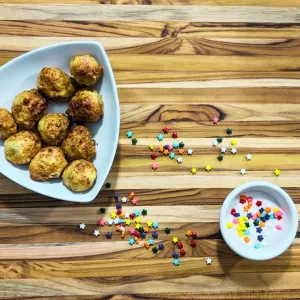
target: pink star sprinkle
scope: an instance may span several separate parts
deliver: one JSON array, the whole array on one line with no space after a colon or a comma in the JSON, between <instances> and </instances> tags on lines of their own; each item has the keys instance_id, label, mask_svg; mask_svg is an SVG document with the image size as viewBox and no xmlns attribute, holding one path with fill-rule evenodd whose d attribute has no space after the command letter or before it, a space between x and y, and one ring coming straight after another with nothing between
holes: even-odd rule
<instances>
[{"instance_id":1,"label":"pink star sprinkle","mask_svg":"<svg viewBox=\"0 0 300 300\"><path fill-rule=\"evenodd\" d=\"M235 225L239 223L239 222L237 218L233 218L233 221L232 221Z\"/></svg>"},{"instance_id":2,"label":"pink star sprinkle","mask_svg":"<svg viewBox=\"0 0 300 300\"><path fill-rule=\"evenodd\" d=\"M134 228L130 228L129 231L129 232L132 236L133 234L134 236L135 230Z\"/></svg>"},{"instance_id":3,"label":"pink star sprinkle","mask_svg":"<svg viewBox=\"0 0 300 300\"><path fill-rule=\"evenodd\" d=\"M158 165L155 163L152 164L152 169L155 170L158 168Z\"/></svg>"},{"instance_id":4,"label":"pink star sprinkle","mask_svg":"<svg viewBox=\"0 0 300 300\"><path fill-rule=\"evenodd\" d=\"M219 120L220 119L216 117L214 118L213 118L212 122L213 120L213 124L218 124Z\"/></svg>"},{"instance_id":5,"label":"pink star sprinkle","mask_svg":"<svg viewBox=\"0 0 300 300\"><path fill-rule=\"evenodd\" d=\"M171 151L173 150L173 145L171 144L168 145L168 150Z\"/></svg>"},{"instance_id":6,"label":"pink star sprinkle","mask_svg":"<svg viewBox=\"0 0 300 300\"><path fill-rule=\"evenodd\" d=\"M131 203L133 204L131 205L136 205L137 204L137 200L135 199L136 198L132 199Z\"/></svg>"},{"instance_id":7,"label":"pink star sprinkle","mask_svg":"<svg viewBox=\"0 0 300 300\"><path fill-rule=\"evenodd\" d=\"M255 214L252 215L252 220L256 221L254 220L256 220L258 216Z\"/></svg>"},{"instance_id":8,"label":"pink star sprinkle","mask_svg":"<svg viewBox=\"0 0 300 300\"><path fill-rule=\"evenodd\" d=\"M100 227L101 226L104 226L105 224L105 222L102 218L99 222Z\"/></svg>"},{"instance_id":9,"label":"pink star sprinkle","mask_svg":"<svg viewBox=\"0 0 300 300\"><path fill-rule=\"evenodd\" d=\"M274 227L278 230L282 230L282 226L281 225L277 225Z\"/></svg>"}]
</instances>

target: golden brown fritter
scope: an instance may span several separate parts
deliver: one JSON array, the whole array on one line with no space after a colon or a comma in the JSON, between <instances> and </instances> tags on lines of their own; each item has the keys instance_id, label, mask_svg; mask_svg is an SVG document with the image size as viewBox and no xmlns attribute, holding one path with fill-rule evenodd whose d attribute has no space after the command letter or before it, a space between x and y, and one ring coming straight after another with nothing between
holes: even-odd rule
<instances>
[{"instance_id":1,"label":"golden brown fritter","mask_svg":"<svg viewBox=\"0 0 300 300\"><path fill-rule=\"evenodd\" d=\"M48 98L55 101L67 101L74 95L75 91L75 83L73 79L68 75L62 71L56 68L50 68L45 67L41 71L38 77L37 82L37 87L40 92Z\"/></svg>"},{"instance_id":2,"label":"golden brown fritter","mask_svg":"<svg viewBox=\"0 0 300 300\"><path fill-rule=\"evenodd\" d=\"M82 124L86 123L95 122L103 117L104 109L103 105L102 96L95 91L82 90L77 92L72 98L69 103L69 107L67 113L71 119L75 121L78 124Z\"/></svg>"},{"instance_id":3,"label":"golden brown fritter","mask_svg":"<svg viewBox=\"0 0 300 300\"><path fill-rule=\"evenodd\" d=\"M5 155L6 159L10 161L15 164L26 164L30 162L40 150L42 145L41 146L41 141L39 137L36 133L29 131L22 131L9 137L4 143L4 147Z\"/></svg>"},{"instance_id":4,"label":"golden brown fritter","mask_svg":"<svg viewBox=\"0 0 300 300\"><path fill-rule=\"evenodd\" d=\"M12 105L12 114L16 123L20 125L29 130L32 130L37 122L46 114L47 110L47 103L45 99L39 94L37 89L33 89L28 91L24 91L17 95Z\"/></svg>"},{"instance_id":5,"label":"golden brown fritter","mask_svg":"<svg viewBox=\"0 0 300 300\"><path fill-rule=\"evenodd\" d=\"M57 113L51 113L53 114L48 114L41 119L38 124L38 130L41 136L42 140L46 143L50 145L57 145L61 143L61 142L65 137L67 133L70 124L67 116L63 114Z\"/></svg>"},{"instance_id":6,"label":"golden brown fritter","mask_svg":"<svg viewBox=\"0 0 300 300\"><path fill-rule=\"evenodd\" d=\"M60 177L63 171L68 164L65 158L63 151L59 147L51 146L52 147L47 147L40 150L31 162L29 167L30 175L31 179L37 181L47 181L47 180Z\"/></svg>"},{"instance_id":7,"label":"golden brown fritter","mask_svg":"<svg viewBox=\"0 0 300 300\"><path fill-rule=\"evenodd\" d=\"M90 130L86 127L80 125L75 127L71 130L63 141L61 147L65 154L68 160L71 161L79 159L84 159L90 161L95 157L96 153L96 149L95 142L92 137Z\"/></svg>"},{"instance_id":8,"label":"golden brown fritter","mask_svg":"<svg viewBox=\"0 0 300 300\"><path fill-rule=\"evenodd\" d=\"M103 69L101 65L99 63L93 56L85 54L81 55L77 55L72 57L69 64L71 74L72 74L74 78L78 83L86 86L90 86L96 83L102 75L103 73Z\"/></svg>"},{"instance_id":9,"label":"golden brown fritter","mask_svg":"<svg viewBox=\"0 0 300 300\"><path fill-rule=\"evenodd\" d=\"M17 131L17 126L14 120L12 115L7 109L1 108L0 109L0 139L4 139L7 138L13 134L15 134Z\"/></svg>"},{"instance_id":10,"label":"golden brown fritter","mask_svg":"<svg viewBox=\"0 0 300 300\"><path fill-rule=\"evenodd\" d=\"M76 160L71 163L64 171L62 176L64 184L73 191L78 192L82 192L87 190L93 186L97 176L97 171L95 167L91 162L82 159L80 160Z\"/></svg>"}]
</instances>

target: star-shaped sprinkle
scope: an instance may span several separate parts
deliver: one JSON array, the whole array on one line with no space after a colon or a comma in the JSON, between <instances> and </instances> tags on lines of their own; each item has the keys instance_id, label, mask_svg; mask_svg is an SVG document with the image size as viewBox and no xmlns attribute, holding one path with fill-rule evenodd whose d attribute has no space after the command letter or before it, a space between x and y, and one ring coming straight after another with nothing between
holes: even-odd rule
<instances>
[{"instance_id":1,"label":"star-shaped sprinkle","mask_svg":"<svg viewBox=\"0 0 300 300\"><path fill-rule=\"evenodd\" d=\"M183 257L185 256L186 252L184 249L181 249L180 252L180 256Z\"/></svg>"},{"instance_id":2,"label":"star-shaped sprinkle","mask_svg":"<svg viewBox=\"0 0 300 300\"><path fill-rule=\"evenodd\" d=\"M154 243L154 240L150 238L148 241L149 245L151 245L151 247Z\"/></svg>"},{"instance_id":3,"label":"star-shaped sprinkle","mask_svg":"<svg viewBox=\"0 0 300 300\"><path fill-rule=\"evenodd\" d=\"M165 229L165 233L168 234L170 234L171 230L170 228L166 227Z\"/></svg>"},{"instance_id":4,"label":"star-shaped sprinkle","mask_svg":"<svg viewBox=\"0 0 300 300\"><path fill-rule=\"evenodd\" d=\"M191 170L191 172L192 174L196 174L197 173L197 169L193 167Z\"/></svg>"},{"instance_id":5,"label":"star-shaped sprinkle","mask_svg":"<svg viewBox=\"0 0 300 300\"><path fill-rule=\"evenodd\" d=\"M188 155L192 155L193 154L193 150L192 149L188 149L187 151Z\"/></svg>"},{"instance_id":6,"label":"star-shaped sprinkle","mask_svg":"<svg viewBox=\"0 0 300 300\"><path fill-rule=\"evenodd\" d=\"M158 251L158 248L156 246L152 248L153 255L154 253L155 255Z\"/></svg>"},{"instance_id":7,"label":"star-shaped sprinkle","mask_svg":"<svg viewBox=\"0 0 300 300\"><path fill-rule=\"evenodd\" d=\"M179 143L178 142L174 142L173 144L173 148L176 149L179 147Z\"/></svg>"},{"instance_id":8,"label":"star-shaped sprinkle","mask_svg":"<svg viewBox=\"0 0 300 300\"><path fill-rule=\"evenodd\" d=\"M152 227L153 222L151 221L149 221L146 223L148 227Z\"/></svg>"},{"instance_id":9,"label":"star-shaped sprinkle","mask_svg":"<svg viewBox=\"0 0 300 300\"><path fill-rule=\"evenodd\" d=\"M275 169L274 171L274 175L277 176L279 176L281 172L279 169Z\"/></svg>"},{"instance_id":10,"label":"star-shaped sprinkle","mask_svg":"<svg viewBox=\"0 0 300 300\"><path fill-rule=\"evenodd\" d=\"M135 229L134 228L130 228L129 231L129 232L132 236L135 232Z\"/></svg>"},{"instance_id":11,"label":"star-shaped sprinkle","mask_svg":"<svg viewBox=\"0 0 300 300\"><path fill-rule=\"evenodd\" d=\"M149 148L152 152L154 148L154 147L151 143L149 146Z\"/></svg>"},{"instance_id":12,"label":"star-shaped sprinkle","mask_svg":"<svg viewBox=\"0 0 300 300\"><path fill-rule=\"evenodd\" d=\"M256 230L257 233L261 233L262 232L262 228L261 227L257 227Z\"/></svg>"},{"instance_id":13,"label":"star-shaped sprinkle","mask_svg":"<svg viewBox=\"0 0 300 300\"><path fill-rule=\"evenodd\" d=\"M127 226L131 225L131 220L130 219L126 219L125 222L125 223Z\"/></svg>"},{"instance_id":14,"label":"star-shaped sprinkle","mask_svg":"<svg viewBox=\"0 0 300 300\"><path fill-rule=\"evenodd\" d=\"M178 237L173 237L172 241L173 241L174 244L178 243Z\"/></svg>"},{"instance_id":15,"label":"star-shaped sprinkle","mask_svg":"<svg viewBox=\"0 0 300 300\"><path fill-rule=\"evenodd\" d=\"M241 175L245 175L246 174L246 170L245 169L241 169L240 172Z\"/></svg>"},{"instance_id":16,"label":"star-shaped sprinkle","mask_svg":"<svg viewBox=\"0 0 300 300\"><path fill-rule=\"evenodd\" d=\"M132 145L136 145L138 141L136 138L133 138L132 141Z\"/></svg>"},{"instance_id":17,"label":"star-shaped sprinkle","mask_svg":"<svg viewBox=\"0 0 300 300\"><path fill-rule=\"evenodd\" d=\"M264 238L263 237L262 235L258 235L257 240L261 242Z\"/></svg>"},{"instance_id":18,"label":"star-shaped sprinkle","mask_svg":"<svg viewBox=\"0 0 300 300\"><path fill-rule=\"evenodd\" d=\"M111 212L110 215L112 219L115 219L117 216L118 215L114 212Z\"/></svg>"},{"instance_id":19,"label":"star-shaped sprinkle","mask_svg":"<svg viewBox=\"0 0 300 300\"><path fill-rule=\"evenodd\" d=\"M182 157L178 157L177 160L178 163L182 163L183 159Z\"/></svg>"},{"instance_id":20,"label":"star-shaped sprinkle","mask_svg":"<svg viewBox=\"0 0 300 300\"><path fill-rule=\"evenodd\" d=\"M144 232L148 233L149 231L149 227L145 226L144 228L143 226Z\"/></svg>"},{"instance_id":21,"label":"star-shaped sprinkle","mask_svg":"<svg viewBox=\"0 0 300 300\"><path fill-rule=\"evenodd\" d=\"M226 153L226 149L227 151L226 147L223 147L220 149L221 153Z\"/></svg>"},{"instance_id":22,"label":"star-shaped sprinkle","mask_svg":"<svg viewBox=\"0 0 300 300\"><path fill-rule=\"evenodd\" d=\"M135 240L132 238L130 238L128 242L129 242L129 245L134 245L135 244Z\"/></svg>"},{"instance_id":23,"label":"star-shaped sprinkle","mask_svg":"<svg viewBox=\"0 0 300 300\"><path fill-rule=\"evenodd\" d=\"M184 153L184 151L181 147L178 151L178 155L183 155Z\"/></svg>"},{"instance_id":24,"label":"star-shaped sprinkle","mask_svg":"<svg viewBox=\"0 0 300 300\"><path fill-rule=\"evenodd\" d=\"M86 225L84 223L80 223L82 224L79 224L79 228L82 230L85 229Z\"/></svg>"},{"instance_id":25,"label":"star-shaped sprinkle","mask_svg":"<svg viewBox=\"0 0 300 300\"><path fill-rule=\"evenodd\" d=\"M227 224L227 228L231 229L233 227L233 223L232 222L228 222Z\"/></svg>"},{"instance_id":26,"label":"star-shaped sprinkle","mask_svg":"<svg viewBox=\"0 0 300 300\"><path fill-rule=\"evenodd\" d=\"M217 157L218 161L222 161L223 160L223 156L221 155L220 155Z\"/></svg>"},{"instance_id":27,"label":"star-shaped sprinkle","mask_svg":"<svg viewBox=\"0 0 300 300\"><path fill-rule=\"evenodd\" d=\"M179 143L179 148L184 148L185 144L182 142Z\"/></svg>"},{"instance_id":28,"label":"star-shaped sprinkle","mask_svg":"<svg viewBox=\"0 0 300 300\"><path fill-rule=\"evenodd\" d=\"M168 150L171 151L172 151L174 147L172 146L174 145L170 144L168 146Z\"/></svg>"},{"instance_id":29,"label":"star-shaped sprinkle","mask_svg":"<svg viewBox=\"0 0 300 300\"><path fill-rule=\"evenodd\" d=\"M262 201L258 200L257 202L256 200L256 206L260 207L262 205Z\"/></svg>"},{"instance_id":30,"label":"star-shaped sprinkle","mask_svg":"<svg viewBox=\"0 0 300 300\"><path fill-rule=\"evenodd\" d=\"M105 186L107 189L111 187L111 183L110 182L106 182Z\"/></svg>"},{"instance_id":31,"label":"star-shaped sprinkle","mask_svg":"<svg viewBox=\"0 0 300 300\"><path fill-rule=\"evenodd\" d=\"M157 232L153 232L152 234L152 238L155 239L159 238L158 237L158 233Z\"/></svg>"},{"instance_id":32,"label":"star-shaped sprinkle","mask_svg":"<svg viewBox=\"0 0 300 300\"><path fill-rule=\"evenodd\" d=\"M158 168L158 164L154 163L152 165L152 169L155 170Z\"/></svg>"},{"instance_id":33,"label":"star-shaped sprinkle","mask_svg":"<svg viewBox=\"0 0 300 300\"><path fill-rule=\"evenodd\" d=\"M105 222L102 218L99 222L100 227L101 226L104 226L105 224Z\"/></svg>"},{"instance_id":34,"label":"star-shaped sprinkle","mask_svg":"<svg viewBox=\"0 0 300 300\"><path fill-rule=\"evenodd\" d=\"M170 160L171 159L174 159L175 157L175 155L172 151L169 155Z\"/></svg>"},{"instance_id":35,"label":"star-shaped sprinkle","mask_svg":"<svg viewBox=\"0 0 300 300\"><path fill-rule=\"evenodd\" d=\"M125 214L125 218L129 218L130 217L130 213L128 212L126 213Z\"/></svg>"},{"instance_id":36,"label":"star-shaped sprinkle","mask_svg":"<svg viewBox=\"0 0 300 300\"><path fill-rule=\"evenodd\" d=\"M161 154L164 150L163 146L160 146L158 149L158 150Z\"/></svg>"},{"instance_id":37,"label":"star-shaped sprinkle","mask_svg":"<svg viewBox=\"0 0 300 300\"><path fill-rule=\"evenodd\" d=\"M153 222L152 227L156 229L157 229L159 225L158 222Z\"/></svg>"},{"instance_id":38,"label":"star-shaped sprinkle","mask_svg":"<svg viewBox=\"0 0 300 300\"><path fill-rule=\"evenodd\" d=\"M176 259L178 259L179 255L179 253L178 252L174 252L173 254L173 258Z\"/></svg>"},{"instance_id":39,"label":"star-shaped sprinkle","mask_svg":"<svg viewBox=\"0 0 300 300\"><path fill-rule=\"evenodd\" d=\"M169 129L170 128L166 127L162 129L164 134L168 134L169 130Z\"/></svg>"},{"instance_id":40,"label":"star-shaped sprinkle","mask_svg":"<svg viewBox=\"0 0 300 300\"><path fill-rule=\"evenodd\" d=\"M157 137L158 141L162 141L164 137L163 134L159 134Z\"/></svg>"},{"instance_id":41,"label":"star-shaped sprinkle","mask_svg":"<svg viewBox=\"0 0 300 300\"><path fill-rule=\"evenodd\" d=\"M222 143L223 138L222 137L218 137L217 139L218 143Z\"/></svg>"},{"instance_id":42,"label":"star-shaped sprinkle","mask_svg":"<svg viewBox=\"0 0 300 300\"><path fill-rule=\"evenodd\" d=\"M128 131L127 133L127 137L130 138L132 138L133 134L131 131Z\"/></svg>"},{"instance_id":43,"label":"star-shaped sprinkle","mask_svg":"<svg viewBox=\"0 0 300 300\"><path fill-rule=\"evenodd\" d=\"M213 146L217 146L219 144L217 140L214 140L212 143Z\"/></svg>"},{"instance_id":44,"label":"star-shaped sprinkle","mask_svg":"<svg viewBox=\"0 0 300 300\"><path fill-rule=\"evenodd\" d=\"M251 154L247 154L246 157L247 160L251 160L252 159L252 155Z\"/></svg>"},{"instance_id":45,"label":"star-shaped sprinkle","mask_svg":"<svg viewBox=\"0 0 300 300\"><path fill-rule=\"evenodd\" d=\"M106 234L106 238L109 239L113 238L112 237L112 232L107 232Z\"/></svg>"},{"instance_id":46,"label":"star-shaped sprinkle","mask_svg":"<svg viewBox=\"0 0 300 300\"><path fill-rule=\"evenodd\" d=\"M147 235L146 234L145 232L141 232L140 237L143 239L145 239Z\"/></svg>"},{"instance_id":47,"label":"star-shaped sprinkle","mask_svg":"<svg viewBox=\"0 0 300 300\"><path fill-rule=\"evenodd\" d=\"M178 138L178 136L177 132L173 132L172 137L173 138Z\"/></svg>"},{"instance_id":48,"label":"star-shaped sprinkle","mask_svg":"<svg viewBox=\"0 0 300 300\"><path fill-rule=\"evenodd\" d=\"M141 213L144 217L145 216L147 215L147 210L145 209L143 209Z\"/></svg>"},{"instance_id":49,"label":"star-shaped sprinkle","mask_svg":"<svg viewBox=\"0 0 300 300\"><path fill-rule=\"evenodd\" d=\"M108 221L108 225L111 226L112 226L114 221L111 219L109 220Z\"/></svg>"},{"instance_id":50,"label":"star-shaped sprinkle","mask_svg":"<svg viewBox=\"0 0 300 300\"><path fill-rule=\"evenodd\" d=\"M215 117L214 117L212 121L213 121L213 124L218 124L219 120L219 118Z\"/></svg>"},{"instance_id":51,"label":"star-shaped sprinkle","mask_svg":"<svg viewBox=\"0 0 300 300\"><path fill-rule=\"evenodd\" d=\"M232 146L236 146L237 142L234 138L232 141L231 139L231 144Z\"/></svg>"},{"instance_id":52,"label":"star-shaped sprinkle","mask_svg":"<svg viewBox=\"0 0 300 300\"><path fill-rule=\"evenodd\" d=\"M277 225L274 227L278 230L282 230L283 227L281 225Z\"/></svg>"},{"instance_id":53,"label":"star-shaped sprinkle","mask_svg":"<svg viewBox=\"0 0 300 300\"><path fill-rule=\"evenodd\" d=\"M164 248L164 247L163 243L159 243L158 247L161 252Z\"/></svg>"},{"instance_id":54,"label":"star-shaped sprinkle","mask_svg":"<svg viewBox=\"0 0 300 300\"><path fill-rule=\"evenodd\" d=\"M119 230L122 232L125 231L125 227L124 226L120 226Z\"/></svg>"},{"instance_id":55,"label":"star-shaped sprinkle","mask_svg":"<svg viewBox=\"0 0 300 300\"><path fill-rule=\"evenodd\" d=\"M231 135L232 133L232 129L231 128L227 128L226 130L226 134Z\"/></svg>"},{"instance_id":56,"label":"star-shaped sprinkle","mask_svg":"<svg viewBox=\"0 0 300 300\"><path fill-rule=\"evenodd\" d=\"M140 223L136 223L135 227L138 231L141 226Z\"/></svg>"},{"instance_id":57,"label":"star-shaped sprinkle","mask_svg":"<svg viewBox=\"0 0 300 300\"><path fill-rule=\"evenodd\" d=\"M142 223L141 222L141 218L140 217L136 217L135 219L135 223L138 224Z\"/></svg>"},{"instance_id":58,"label":"star-shaped sprinkle","mask_svg":"<svg viewBox=\"0 0 300 300\"><path fill-rule=\"evenodd\" d=\"M140 216L140 211L139 210L135 210L134 213L134 214L136 217Z\"/></svg>"},{"instance_id":59,"label":"star-shaped sprinkle","mask_svg":"<svg viewBox=\"0 0 300 300\"><path fill-rule=\"evenodd\" d=\"M145 232L144 231L144 229L141 225L140 228L137 230L141 233Z\"/></svg>"},{"instance_id":60,"label":"star-shaped sprinkle","mask_svg":"<svg viewBox=\"0 0 300 300\"><path fill-rule=\"evenodd\" d=\"M190 243L190 245L192 248L196 247L196 241L194 240L193 239Z\"/></svg>"},{"instance_id":61,"label":"star-shaped sprinkle","mask_svg":"<svg viewBox=\"0 0 300 300\"><path fill-rule=\"evenodd\" d=\"M126 203L127 202L127 198L126 197L122 197L121 199L122 203Z\"/></svg>"},{"instance_id":62,"label":"star-shaped sprinkle","mask_svg":"<svg viewBox=\"0 0 300 300\"><path fill-rule=\"evenodd\" d=\"M151 155L151 159L154 160L157 158L157 154L153 152Z\"/></svg>"},{"instance_id":63,"label":"star-shaped sprinkle","mask_svg":"<svg viewBox=\"0 0 300 300\"><path fill-rule=\"evenodd\" d=\"M186 232L186 236L189 237L192 235L192 231L191 230L187 230Z\"/></svg>"},{"instance_id":64,"label":"star-shaped sprinkle","mask_svg":"<svg viewBox=\"0 0 300 300\"><path fill-rule=\"evenodd\" d=\"M99 210L101 214L105 213L106 211L106 209L102 207L103 208L99 208L101 209Z\"/></svg>"},{"instance_id":65,"label":"star-shaped sprinkle","mask_svg":"<svg viewBox=\"0 0 300 300\"><path fill-rule=\"evenodd\" d=\"M173 262L174 266L179 266L180 263L178 259L174 259Z\"/></svg>"},{"instance_id":66,"label":"star-shaped sprinkle","mask_svg":"<svg viewBox=\"0 0 300 300\"><path fill-rule=\"evenodd\" d=\"M98 237L100 235L100 231L98 230L94 230L94 233L93 233L95 237Z\"/></svg>"},{"instance_id":67,"label":"star-shaped sprinkle","mask_svg":"<svg viewBox=\"0 0 300 300\"><path fill-rule=\"evenodd\" d=\"M132 205L136 205L137 204L137 200L135 198L131 200Z\"/></svg>"},{"instance_id":68,"label":"star-shaped sprinkle","mask_svg":"<svg viewBox=\"0 0 300 300\"><path fill-rule=\"evenodd\" d=\"M210 165L206 165L205 168L206 171L208 172L212 169Z\"/></svg>"},{"instance_id":69,"label":"star-shaped sprinkle","mask_svg":"<svg viewBox=\"0 0 300 300\"><path fill-rule=\"evenodd\" d=\"M182 249L183 248L183 244L180 240L177 244L178 249Z\"/></svg>"},{"instance_id":70,"label":"star-shaped sprinkle","mask_svg":"<svg viewBox=\"0 0 300 300\"><path fill-rule=\"evenodd\" d=\"M211 265L212 263L212 259L208 257L207 259L206 257L206 263L207 265Z\"/></svg>"},{"instance_id":71,"label":"star-shaped sprinkle","mask_svg":"<svg viewBox=\"0 0 300 300\"><path fill-rule=\"evenodd\" d=\"M236 148L232 148L231 151L232 154L236 154L237 152Z\"/></svg>"},{"instance_id":72,"label":"star-shaped sprinkle","mask_svg":"<svg viewBox=\"0 0 300 300\"><path fill-rule=\"evenodd\" d=\"M169 149L168 151L167 149L163 151L163 153L166 157L169 153Z\"/></svg>"}]
</instances>

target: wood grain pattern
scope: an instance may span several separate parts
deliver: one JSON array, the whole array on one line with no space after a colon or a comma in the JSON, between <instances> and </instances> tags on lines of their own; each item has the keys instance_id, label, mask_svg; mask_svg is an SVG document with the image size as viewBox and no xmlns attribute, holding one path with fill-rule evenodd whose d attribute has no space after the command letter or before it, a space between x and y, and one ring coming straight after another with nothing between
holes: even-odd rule
<instances>
[{"instance_id":1,"label":"wood grain pattern","mask_svg":"<svg viewBox=\"0 0 300 300\"><path fill-rule=\"evenodd\" d=\"M108 179L113 185L108 189L104 188L93 202L85 204L59 201L33 193L0 175L0 299L81 300L111 299L116 300L153 299L253 299L300 299L299 279L300 253L300 229L290 248L275 260L260 262L247 261L235 255L223 241L219 228L219 211L224 199L237 185L254 180L262 180L274 183L284 188L292 197L300 215L300 72L300 2L295 0L217 0L10 0L0 0L0 65L33 49L55 43L76 40L95 40L101 43L108 53L117 83L120 102L121 125L118 151ZM109 213L115 209L114 192L126 197L133 190L139 205L124 204L125 213L144 208L148 210L148 216L142 219L159 222L157 243L163 241L165 250L155 254L143 248L143 243L132 247L128 245L128 233L123 241L114 228L100 227L97 222L102 218L109 220ZM164 142L158 142L156 137L166 125L180 135L178 139L194 150L193 156L183 155L183 165L162 156L157 157L158 170L152 171L149 144L157 145L174 142L170 136L166 136ZM218 162L219 147L212 147L212 142L218 135L224 138L222 145L230 149L230 140L236 138L238 153L234 156L227 152L223 162ZM172 266L172 254L176 249L171 240L174 235L183 241L187 254L179 267ZM191 248L185 235L187 229L198 231L197 248ZM132 130L139 141L135 147L126 136L127 130ZM281 176L275 177L272 171L276 168L281 168ZM114 233L111 240L105 239L105 233L110 230ZM205 265L206 256L214 259L211 266ZM229 127L233 129L233 136L227 136L224 131ZM213 125L211 121L215 117L221 118L219 125ZM209 174L203 168L209 163L213 168ZM97 239L93 234L94 229L100 229L101 233ZM86 229L82 232L77 225L86 222ZM190 174L191 167L197 167L198 171L194 176ZM238 173L243 167L248 171L244 177ZM252 161L246 161L247 152L253 155ZM171 227L171 235L164 233L165 227ZM99 212L100 207L106 208L106 215Z\"/></svg>"}]
</instances>

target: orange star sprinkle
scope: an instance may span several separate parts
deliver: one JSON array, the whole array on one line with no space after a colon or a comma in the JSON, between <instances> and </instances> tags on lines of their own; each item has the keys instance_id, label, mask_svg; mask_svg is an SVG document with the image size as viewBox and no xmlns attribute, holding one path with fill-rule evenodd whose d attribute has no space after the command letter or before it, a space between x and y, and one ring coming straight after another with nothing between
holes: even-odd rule
<instances>
[{"instance_id":1,"label":"orange star sprinkle","mask_svg":"<svg viewBox=\"0 0 300 300\"><path fill-rule=\"evenodd\" d=\"M184 150L185 149L182 148L178 149L178 153L179 155L183 155L184 154Z\"/></svg>"},{"instance_id":2,"label":"orange star sprinkle","mask_svg":"<svg viewBox=\"0 0 300 300\"><path fill-rule=\"evenodd\" d=\"M260 221L259 224L260 227L265 227L265 223L262 221Z\"/></svg>"},{"instance_id":3,"label":"orange star sprinkle","mask_svg":"<svg viewBox=\"0 0 300 300\"><path fill-rule=\"evenodd\" d=\"M132 191L129 195L129 199L132 200L134 197L135 193L133 192Z\"/></svg>"},{"instance_id":4,"label":"orange star sprinkle","mask_svg":"<svg viewBox=\"0 0 300 300\"><path fill-rule=\"evenodd\" d=\"M116 225L116 231L119 232L120 230L120 225Z\"/></svg>"},{"instance_id":5,"label":"orange star sprinkle","mask_svg":"<svg viewBox=\"0 0 300 300\"><path fill-rule=\"evenodd\" d=\"M186 232L186 236L190 237L192 235L192 231L191 230L187 230Z\"/></svg>"},{"instance_id":6,"label":"orange star sprinkle","mask_svg":"<svg viewBox=\"0 0 300 300\"><path fill-rule=\"evenodd\" d=\"M248 237L244 237L244 241L247 243L251 242L250 241L250 238Z\"/></svg>"},{"instance_id":7,"label":"orange star sprinkle","mask_svg":"<svg viewBox=\"0 0 300 300\"><path fill-rule=\"evenodd\" d=\"M121 237L124 238L125 236L125 230L121 232Z\"/></svg>"},{"instance_id":8,"label":"orange star sprinkle","mask_svg":"<svg viewBox=\"0 0 300 300\"><path fill-rule=\"evenodd\" d=\"M166 157L169 153L169 150L167 149L166 148L163 152L163 153Z\"/></svg>"},{"instance_id":9,"label":"orange star sprinkle","mask_svg":"<svg viewBox=\"0 0 300 300\"><path fill-rule=\"evenodd\" d=\"M158 151L162 153L164 150L163 146L160 146L158 150Z\"/></svg>"},{"instance_id":10,"label":"orange star sprinkle","mask_svg":"<svg viewBox=\"0 0 300 300\"><path fill-rule=\"evenodd\" d=\"M124 219L125 218L125 214L122 212L119 216L120 219Z\"/></svg>"},{"instance_id":11,"label":"orange star sprinkle","mask_svg":"<svg viewBox=\"0 0 300 300\"><path fill-rule=\"evenodd\" d=\"M144 228L144 232L147 233L149 232L149 227L145 226Z\"/></svg>"},{"instance_id":12,"label":"orange star sprinkle","mask_svg":"<svg viewBox=\"0 0 300 300\"><path fill-rule=\"evenodd\" d=\"M138 237L134 237L135 243L138 244L139 244L139 238Z\"/></svg>"},{"instance_id":13,"label":"orange star sprinkle","mask_svg":"<svg viewBox=\"0 0 300 300\"><path fill-rule=\"evenodd\" d=\"M266 207L265 210L266 214L267 213L271 212L271 208L270 207Z\"/></svg>"},{"instance_id":14,"label":"orange star sprinkle","mask_svg":"<svg viewBox=\"0 0 300 300\"><path fill-rule=\"evenodd\" d=\"M148 242L147 241L144 243L144 247L147 249L149 249L150 246Z\"/></svg>"}]
</instances>

